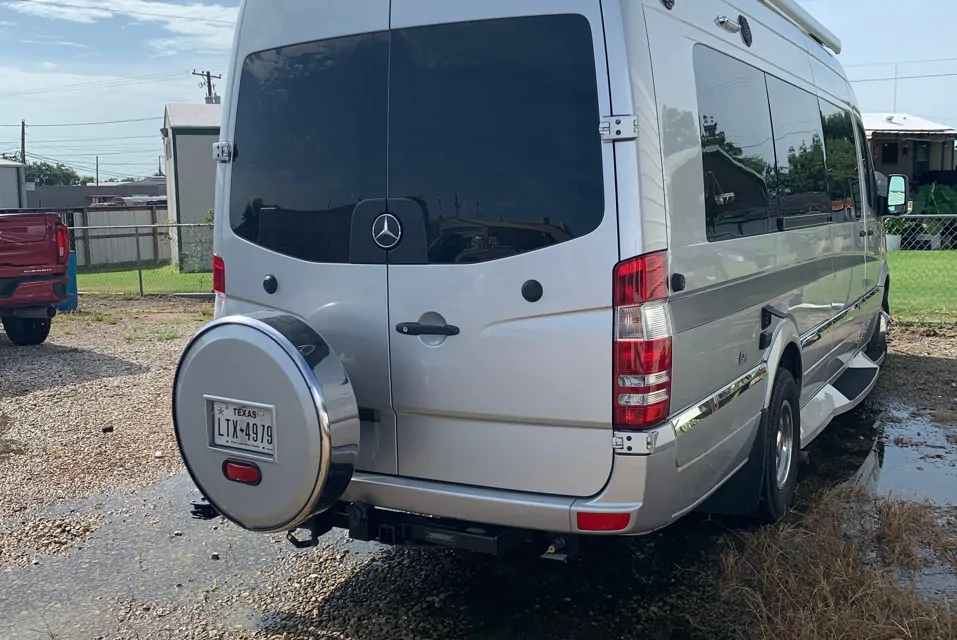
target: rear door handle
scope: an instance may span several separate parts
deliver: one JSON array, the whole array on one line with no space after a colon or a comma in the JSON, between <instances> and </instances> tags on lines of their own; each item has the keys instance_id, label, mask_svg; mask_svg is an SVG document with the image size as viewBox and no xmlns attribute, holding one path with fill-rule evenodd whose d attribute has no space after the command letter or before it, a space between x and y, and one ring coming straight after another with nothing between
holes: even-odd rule
<instances>
[{"instance_id":1,"label":"rear door handle","mask_svg":"<svg viewBox=\"0 0 957 640\"><path fill-rule=\"evenodd\" d=\"M398 333L411 336L430 335L453 336L457 335L461 332L458 327L451 325L427 325L415 322L398 323L395 328Z\"/></svg>"}]
</instances>

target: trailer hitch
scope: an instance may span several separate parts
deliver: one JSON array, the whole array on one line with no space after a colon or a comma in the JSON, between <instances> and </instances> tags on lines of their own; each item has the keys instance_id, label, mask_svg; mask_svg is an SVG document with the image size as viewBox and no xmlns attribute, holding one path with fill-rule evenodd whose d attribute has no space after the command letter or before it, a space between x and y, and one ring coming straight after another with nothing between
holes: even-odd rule
<instances>
[{"instance_id":1,"label":"trailer hitch","mask_svg":"<svg viewBox=\"0 0 957 640\"><path fill-rule=\"evenodd\" d=\"M210 504L204 496L190 502L191 509L190 512L192 518L202 520L212 520L216 518L220 515L216 509Z\"/></svg>"},{"instance_id":2,"label":"trailer hitch","mask_svg":"<svg viewBox=\"0 0 957 640\"><path fill-rule=\"evenodd\" d=\"M297 528L287 531L286 538L296 549L304 549L317 546L319 543L319 539L333 528L329 518L324 518L319 515L308 520ZM308 537L304 539L298 538L294 533L300 529L305 529L308 533Z\"/></svg>"}]
</instances>

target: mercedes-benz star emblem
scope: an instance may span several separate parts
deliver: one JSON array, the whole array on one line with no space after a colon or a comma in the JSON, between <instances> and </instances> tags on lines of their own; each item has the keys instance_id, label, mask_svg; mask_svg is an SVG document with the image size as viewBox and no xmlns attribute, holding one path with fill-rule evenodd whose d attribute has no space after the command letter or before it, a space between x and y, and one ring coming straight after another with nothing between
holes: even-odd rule
<instances>
[{"instance_id":1,"label":"mercedes-benz star emblem","mask_svg":"<svg viewBox=\"0 0 957 640\"><path fill-rule=\"evenodd\" d=\"M400 241L402 234L402 230L401 225L398 220L394 215L388 213L384 213L377 217L373 224L372 231L373 238L376 244L381 248L385 250L393 249Z\"/></svg>"}]
</instances>

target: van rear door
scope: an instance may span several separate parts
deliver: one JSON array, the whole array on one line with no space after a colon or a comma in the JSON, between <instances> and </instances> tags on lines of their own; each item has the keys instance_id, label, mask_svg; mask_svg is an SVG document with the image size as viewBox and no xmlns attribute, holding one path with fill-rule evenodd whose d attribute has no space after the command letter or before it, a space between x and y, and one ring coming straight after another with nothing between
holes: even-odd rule
<instances>
[{"instance_id":1,"label":"van rear door","mask_svg":"<svg viewBox=\"0 0 957 640\"><path fill-rule=\"evenodd\" d=\"M224 138L233 144L232 162L222 165L219 187L220 219L217 224L216 252L225 260L227 313L242 313L264 308L280 309L300 317L321 334L340 359L352 382L362 419L359 470L396 473L394 418L390 393L386 253L375 246L370 231L374 217L385 209L387 158L389 0L363 0L361 11L349 0L306 2L295 0L244 3L231 82L230 106L223 124Z\"/></svg>"},{"instance_id":2,"label":"van rear door","mask_svg":"<svg viewBox=\"0 0 957 640\"><path fill-rule=\"evenodd\" d=\"M600 0L444 1L392 0L389 99L388 191L390 219L382 218L368 231L390 249L388 261L391 372L399 474L404 476L538 493L584 496L600 492L611 471L612 275L618 252L613 145L601 143L599 117L611 115Z\"/></svg>"}]
</instances>

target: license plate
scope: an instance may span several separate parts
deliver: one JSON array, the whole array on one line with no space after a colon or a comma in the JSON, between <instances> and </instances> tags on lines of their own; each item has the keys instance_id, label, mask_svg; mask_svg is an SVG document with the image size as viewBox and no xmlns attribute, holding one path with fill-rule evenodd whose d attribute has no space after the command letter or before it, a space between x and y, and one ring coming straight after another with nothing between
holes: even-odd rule
<instances>
[{"instance_id":1,"label":"license plate","mask_svg":"<svg viewBox=\"0 0 957 640\"><path fill-rule=\"evenodd\" d=\"M213 402L213 444L274 456L276 433L272 408L224 402Z\"/></svg>"}]
</instances>

